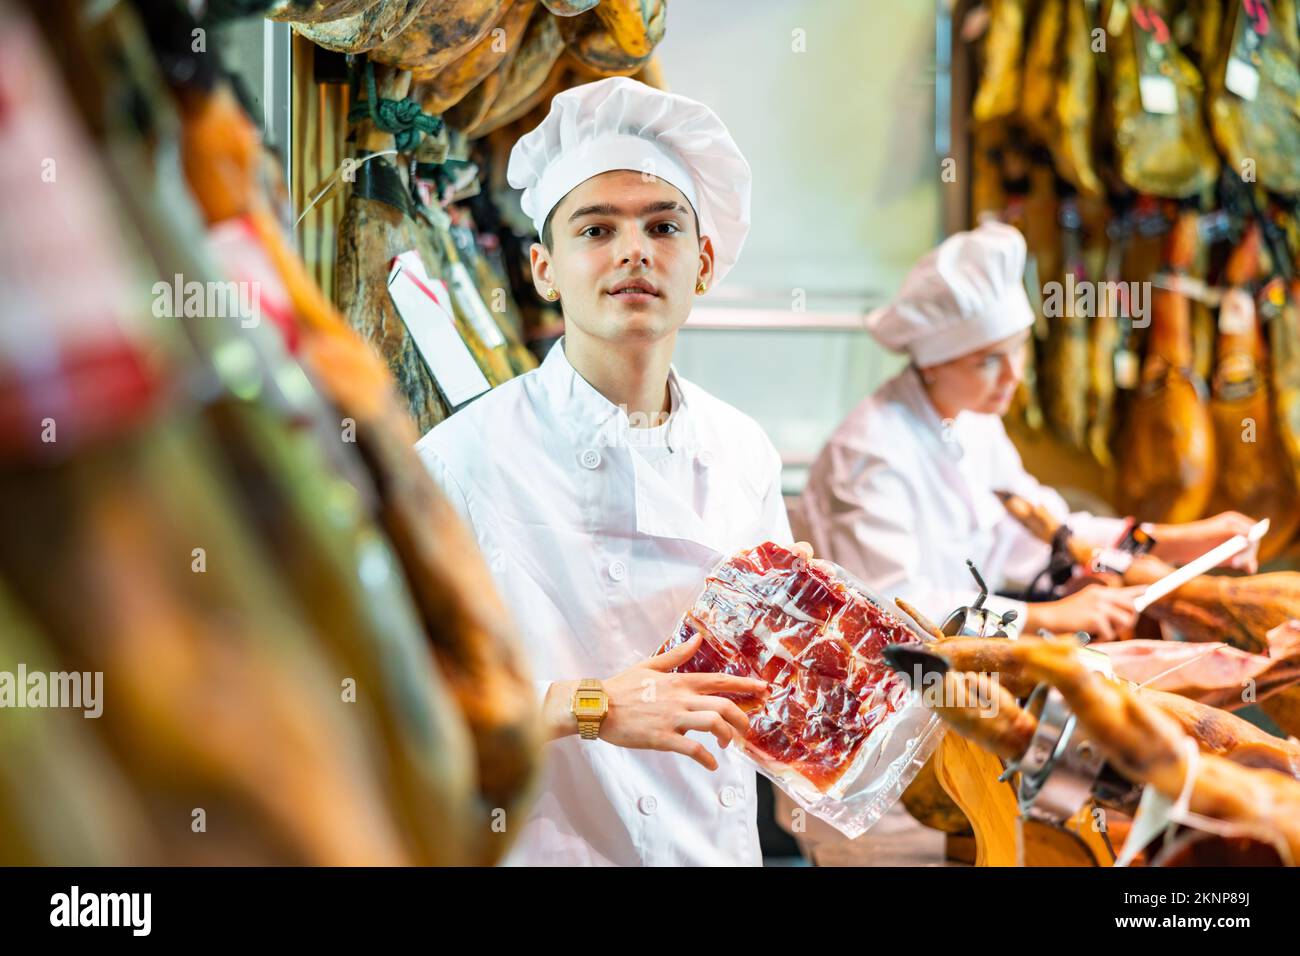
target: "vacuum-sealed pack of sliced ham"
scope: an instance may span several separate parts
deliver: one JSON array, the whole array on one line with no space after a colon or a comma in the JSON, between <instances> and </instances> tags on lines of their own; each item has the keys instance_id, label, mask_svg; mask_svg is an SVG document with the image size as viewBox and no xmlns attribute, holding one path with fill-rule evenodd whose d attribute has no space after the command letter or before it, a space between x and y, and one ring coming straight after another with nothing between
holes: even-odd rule
<instances>
[{"instance_id":1,"label":"vacuum-sealed pack of sliced ham","mask_svg":"<svg viewBox=\"0 0 1300 956\"><path fill-rule=\"evenodd\" d=\"M922 642L922 632L886 608L882 599L838 566L768 542L725 559L708 574L703 591L660 653L704 632L700 650L677 670L685 672L720 672L766 680L770 689L763 697L734 697L750 719L749 731L739 743L743 753L803 808L853 838L864 832L889 808L920 769L940 737L939 721L912 696L906 679L886 667L881 653L888 644Z\"/></svg>"}]
</instances>

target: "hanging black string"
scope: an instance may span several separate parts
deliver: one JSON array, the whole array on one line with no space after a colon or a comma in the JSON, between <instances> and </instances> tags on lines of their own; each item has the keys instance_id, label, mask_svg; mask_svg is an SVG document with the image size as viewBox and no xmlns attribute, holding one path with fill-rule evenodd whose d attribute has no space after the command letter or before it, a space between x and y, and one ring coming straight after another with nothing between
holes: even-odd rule
<instances>
[{"instance_id":1,"label":"hanging black string","mask_svg":"<svg viewBox=\"0 0 1300 956\"><path fill-rule=\"evenodd\" d=\"M394 135L396 149L401 153L411 152L417 148L425 135L436 135L443 127L441 116L432 116L423 112L417 102L409 97L400 101L378 97L372 62L368 58L365 66L366 88L366 99L355 103L349 113L349 121L369 119L377 129Z\"/></svg>"}]
</instances>

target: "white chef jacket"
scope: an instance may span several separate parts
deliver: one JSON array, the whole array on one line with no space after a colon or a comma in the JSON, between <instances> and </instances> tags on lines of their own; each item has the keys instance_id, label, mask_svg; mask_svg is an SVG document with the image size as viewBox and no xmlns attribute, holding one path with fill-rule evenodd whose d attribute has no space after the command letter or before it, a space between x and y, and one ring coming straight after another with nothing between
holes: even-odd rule
<instances>
[{"instance_id":1,"label":"white chef jacket","mask_svg":"<svg viewBox=\"0 0 1300 956\"><path fill-rule=\"evenodd\" d=\"M1069 525L1075 536L1095 546L1113 546L1124 531L1124 520L1070 512L1060 495L1028 474L999 417L965 411L947 422L939 417L914 366L908 367L859 404L838 428L813 464L801 501L811 543L818 554L844 566L888 598L902 597L939 624L957 607L971 604L979 592L964 562L971 558L992 591L1027 585L1049 560L1050 547L1027 532L1006 510L993 491L1006 489L1042 506ZM1025 604L991 596L986 605L1000 612L1014 608L1024 620Z\"/></svg>"},{"instance_id":2,"label":"white chef jacket","mask_svg":"<svg viewBox=\"0 0 1300 956\"><path fill-rule=\"evenodd\" d=\"M611 676L654 654L698 595L707 572L729 553L769 540L788 545L792 540L781 491L779 455L755 421L671 372L669 382L673 410L664 431L671 454L635 448L643 430L631 429L627 416L573 370L560 341L537 369L498 387L429 432L416 446L422 460L472 527L498 585L515 616L541 696L552 681ZM719 771L710 772L684 755L622 748L572 736L548 744L542 792L506 863L542 865L760 865L754 771L731 748L720 750L711 734L694 734L718 759Z\"/></svg>"}]
</instances>

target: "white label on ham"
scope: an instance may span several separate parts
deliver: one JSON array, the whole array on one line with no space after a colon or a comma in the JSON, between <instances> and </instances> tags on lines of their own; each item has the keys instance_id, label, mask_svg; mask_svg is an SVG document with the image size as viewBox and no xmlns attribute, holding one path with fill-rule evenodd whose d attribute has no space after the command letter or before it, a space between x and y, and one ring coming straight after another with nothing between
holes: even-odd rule
<instances>
[{"instance_id":1,"label":"white label on ham","mask_svg":"<svg viewBox=\"0 0 1300 956\"><path fill-rule=\"evenodd\" d=\"M1230 335L1241 335L1249 332L1254 323L1255 314L1253 297L1243 289L1230 289L1224 296L1220 308L1218 325L1220 332Z\"/></svg>"},{"instance_id":2,"label":"white label on ham","mask_svg":"<svg viewBox=\"0 0 1300 956\"><path fill-rule=\"evenodd\" d=\"M1135 388L1138 382L1139 364L1137 356L1132 350L1124 349L1116 352L1114 358L1114 375L1117 387L1126 390Z\"/></svg>"},{"instance_id":3,"label":"white label on ham","mask_svg":"<svg viewBox=\"0 0 1300 956\"><path fill-rule=\"evenodd\" d=\"M449 274L453 294L456 302L478 337L489 350L506 345L506 341L500 329L496 324L481 297L463 262L453 262L450 267Z\"/></svg>"},{"instance_id":4,"label":"white label on ham","mask_svg":"<svg viewBox=\"0 0 1300 956\"><path fill-rule=\"evenodd\" d=\"M1225 74L1225 88L1248 101L1255 101L1258 92L1259 82L1259 73L1253 65L1234 56L1229 58Z\"/></svg>"},{"instance_id":5,"label":"white label on ham","mask_svg":"<svg viewBox=\"0 0 1300 956\"><path fill-rule=\"evenodd\" d=\"M1139 89L1142 106L1146 112L1157 114L1175 114L1177 110L1177 90L1173 80L1166 76L1154 75L1143 75L1139 81Z\"/></svg>"},{"instance_id":6,"label":"white label on ham","mask_svg":"<svg viewBox=\"0 0 1300 956\"><path fill-rule=\"evenodd\" d=\"M444 283L429 278L419 263L418 254L412 251L395 258L389 277L388 289L395 306L443 394L453 407L457 407L489 390L490 385L456 329L450 307L451 299Z\"/></svg>"}]
</instances>

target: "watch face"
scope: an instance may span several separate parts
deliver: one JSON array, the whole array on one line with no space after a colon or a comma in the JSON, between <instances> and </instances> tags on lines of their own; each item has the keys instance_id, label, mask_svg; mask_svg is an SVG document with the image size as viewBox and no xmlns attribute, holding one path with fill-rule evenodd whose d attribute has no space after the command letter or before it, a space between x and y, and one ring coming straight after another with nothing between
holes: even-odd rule
<instances>
[{"instance_id":1,"label":"watch face","mask_svg":"<svg viewBox=\"0 0 1300 956\"><path fill-rule=\"evenodd\" d=\"M601 694L586 694L580 693L576 699L574 710L577 715L587 717L602 716L604 711L604 702Z\"/></svg>"}]
</instances>

